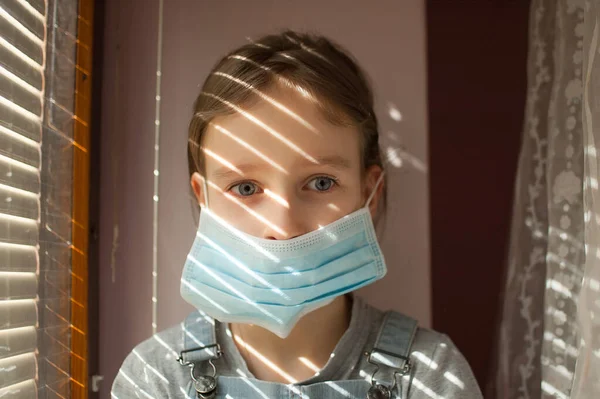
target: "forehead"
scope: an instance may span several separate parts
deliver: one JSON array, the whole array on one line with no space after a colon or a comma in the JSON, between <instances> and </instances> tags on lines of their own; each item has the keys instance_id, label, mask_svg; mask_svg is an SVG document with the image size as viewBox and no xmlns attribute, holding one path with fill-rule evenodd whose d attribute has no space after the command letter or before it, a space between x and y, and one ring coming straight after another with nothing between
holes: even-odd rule
<instances>
[{"instance_id":1,"label":"forehead","mask_svg":"<svg viewBox=\"0 0 600 399\"><path fill-rule=\"evenodd\" d=\"M265 92L263 97L250 108L237 108L235 113L214 118L203 136L203 148L211 155L222 159L232 164L268 164L289 170L302 163L318 164L318 160L323 158L342 157L346 159L357 169L360 162L360 147L359 132L356 127L338 126L327 121L320 110L311 99L295 89L281 87ZM208 174L216 167L209 157L205 157Z\"/></svg>"}]
</instances>

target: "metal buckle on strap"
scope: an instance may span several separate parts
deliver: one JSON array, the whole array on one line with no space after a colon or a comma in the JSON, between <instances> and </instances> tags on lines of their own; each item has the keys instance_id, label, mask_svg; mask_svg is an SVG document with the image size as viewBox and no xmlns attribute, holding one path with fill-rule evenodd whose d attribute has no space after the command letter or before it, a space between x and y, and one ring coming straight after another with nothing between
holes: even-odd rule
<instances>
[{"instance_id":1,"label":"metal buckle on strap","mask_svg":"<svg viewBox=\"0 0 600 399\"><path fill-rule=\"evenodd\" d=\"M413 365L410 360L410 351L417 329L417 321L411 318L395 312L387 312L382 322L378 336L374 345L370 352L364 352L368 362L376 367L371 376L371 387L368 392L367 399L387 399L391 398L394 391L400 384L397 379L411 373ZM393 370L392 382L383 382L390 377L379 379L380 383L376 378L377 373L380 372L381 367Z\"/></svg>"},{"instance_id":2,"label":"metal buckle on strap","mask_svg":"<svg viewBox=\"0 0 600 399\"><path fill-rule=\"evenodd\" d=\"M398 377L402 377L410 372L412 368L412 364L410 358L403 356L383 351L379 349L369 352L365 352L365 356L367 356L367 361L376 367L371 376L371 387L367 394L367 399L387 399L391 398L392 393L398 384ZM380 371L380 363L372 361L371 357L374 352L382 352L388 355L397 357L403 359L405 362L401 369L395 369L393 375L393 384L390 388L386 385L378 383L375 379L376 374Z\"/></svg>"},{"instance_id":3,"label":"metal buckle on strap","mask_svg":"<svg viewBox=\"0 0 600 399\"><path fill-rule=\"evenodd\" d=\"M368 358L368 362L376 366L375 374L379 369L379 364L381 363L371 360L374 352L376 356L380 353L384 354L388 356L392 356L404 360L403 366L395 372L404 375L410 372L412 368L412 364L410 358L407 356L391 353L381 349L374 349L370 352L366 352L365 354Z\"/></svg>"},{"instance_id":4,"label":"metal buckle on strap","mask_svg":"<svg viewBox=\"0 0 600 399\"><path fill-rule=\"evenodd\" d=\"M188 366L193 364L193 362L186 362L184 358L184 354L193 352L202 351L207 349L216 348L215 356L215 360L221 357L222 353L220 345L217 343L214 344L208 345L200 347L193 348L181 351L180 354L179 358L177 360L180 364L184 366Z\"/></svg>"},{"instance_id":5,"label":"metal buckle on strap","mask_svg":"<svg viewBox=\"0 0 600 399\"><path fill-rule=\"evenodd\" d=\"M190 366L190 375L196 391L198 399L211 399L215 397L217 389L216 367L212 361L219 358L223 355L219 344L208 345L181 351L178 361L182 366ZM198 363L185 361L184 354L191 352L201 351L212 348L216 348L215 354L215 358L207 360L212 369L212 375L205 375L195 376L195 370Z\"/></svg>"}]
</instances>

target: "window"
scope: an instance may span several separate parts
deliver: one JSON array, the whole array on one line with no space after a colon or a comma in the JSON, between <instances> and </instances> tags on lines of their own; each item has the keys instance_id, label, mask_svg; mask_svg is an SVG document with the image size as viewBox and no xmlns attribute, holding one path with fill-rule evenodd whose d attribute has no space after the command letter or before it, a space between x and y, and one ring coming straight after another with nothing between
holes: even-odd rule
<instances>
[{"instance_id":1,"label":"window","mask_svg":"<svg viewBox=\"0 0 600 399\"><path fill-rule=\"evenodd\" d=\"M82 398L87 396L87 235L89 177L89 102L91 58L91 0L3 0L0 4L0 398Z\"/></svg>"}]
</instances>

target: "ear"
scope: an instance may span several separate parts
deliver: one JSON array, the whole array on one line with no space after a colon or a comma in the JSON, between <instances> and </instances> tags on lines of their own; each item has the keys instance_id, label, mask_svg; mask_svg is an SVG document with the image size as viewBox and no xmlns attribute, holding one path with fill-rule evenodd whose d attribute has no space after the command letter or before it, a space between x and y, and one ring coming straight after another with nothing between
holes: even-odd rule
<instances>
[{"instance_id":1,"label":"ear","mask_svg":"<svg viewBox=\"0 0 600 399\"><path fill-rule=\"evenodd\" d=\"M366 204L366 202L373 191L373 190L377 189L373 196L369 205L370 214L373 219L377 213L378 205L382 195L383 195L384 191L385 180L382 180L378 187L375 187L379 178L383 174L383 169L378 165L371 165L367 170L365 174L365 185L364 200Z\"/></svg>"},{"instance_id":2,"label":"ear","mask_svg":"<svg viewBox=\"0 0 600 399\"><path fill-rule=\"evenodd\" d=\"M206 206L205 200L205 196L203 183L204 177L197 172L194 172L190 179L190 183L193 191L196 197L198 204L202 207Z\"/></svg>"}]
</instances>

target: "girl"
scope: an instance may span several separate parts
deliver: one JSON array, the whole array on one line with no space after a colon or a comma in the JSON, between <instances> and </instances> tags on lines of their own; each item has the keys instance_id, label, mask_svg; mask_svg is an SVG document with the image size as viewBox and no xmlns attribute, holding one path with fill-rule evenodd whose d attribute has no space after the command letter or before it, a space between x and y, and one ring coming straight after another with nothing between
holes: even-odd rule
<instances>
[{"instance_id":1,"label":"girl","mask_svg":"<svg viewBox=\"0 0 600 399\"><path fill-rule=\"evenodd\" d=\"M416 321L395 312L383 312L370 306L351 292L384 277L386 270L371 218L382 215L385 200L384 167L378 142L378 124L373 109L373 93L362 71L346 52L324 37L288 31L242 46L224 57L213 69L196 101L189 129L188 162L192 189L201 208L197 235L185 265L181 281L181 295L199 310L178 325L153 337L136 347L125 361L113 385L113 398L146 398L482 398L468 364L447 336L417 326Z\"/></svg>"}]
</instances>

